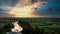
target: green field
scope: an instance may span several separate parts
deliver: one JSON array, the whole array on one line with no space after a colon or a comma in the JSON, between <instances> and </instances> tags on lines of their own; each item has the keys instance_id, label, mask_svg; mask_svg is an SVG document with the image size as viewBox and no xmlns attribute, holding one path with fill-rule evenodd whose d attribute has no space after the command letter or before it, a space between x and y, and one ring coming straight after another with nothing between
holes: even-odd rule
<instances>
[{"instance_id":1,"label":"green field","mask_svg":"<svg viewBox=\"0 0 60 34\"><path fill-rule=\"evenodd\" d=\"M12 31L9 29L13 28L12 22L15 20L15 21L19 21L19 25L23 27L24 29L23 33L25 34L28 33L24 30L26 30L30 32L28 34L59 34L60 32L60 18L1 18L0 21L0 32L2 32L2 34L5 34L3 33L10 31L8 32ZM30 30L31 30L32 31L30 31Z\"/></svg>"}]
</instances>

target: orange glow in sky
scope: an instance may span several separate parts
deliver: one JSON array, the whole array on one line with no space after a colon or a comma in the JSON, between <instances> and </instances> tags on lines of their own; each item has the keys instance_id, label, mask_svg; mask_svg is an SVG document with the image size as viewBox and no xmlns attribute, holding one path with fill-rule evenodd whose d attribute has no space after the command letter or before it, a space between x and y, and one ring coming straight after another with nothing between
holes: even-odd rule
<instances>
[{"instance_id":1,"label":"orange glow in sky","mask_svg":"<svg viewBox=\"0 0 60 34\"><path fill-rule=\"evenodd\" d=\"M9 13L9 14L13 14L16 15L12 17L37 17L37 15L33 13L35 11L35 7L36 9L39 5L40 7L42 3L38 1L33 3L31 3L31 0L21 0L23 1L19 1L16 5L17 6L13 7Z\"/></svg>"}]
</instances>

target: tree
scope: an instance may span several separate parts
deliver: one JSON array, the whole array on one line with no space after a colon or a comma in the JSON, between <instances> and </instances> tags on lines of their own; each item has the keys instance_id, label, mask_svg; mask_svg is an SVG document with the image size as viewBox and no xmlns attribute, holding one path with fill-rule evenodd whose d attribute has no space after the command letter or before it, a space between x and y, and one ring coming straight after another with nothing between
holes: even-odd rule
<instances>
[{"instance_id":1,"label":"tree","mask_svg":"<svg viewBox=\"0 0 60 34\"><path fill-rule=\"evenodd\" d=\"M3 27L5 32L10 32L11 30L14 26L9 24L7 25L6 25Z\"/></svg>"}]
</instances>

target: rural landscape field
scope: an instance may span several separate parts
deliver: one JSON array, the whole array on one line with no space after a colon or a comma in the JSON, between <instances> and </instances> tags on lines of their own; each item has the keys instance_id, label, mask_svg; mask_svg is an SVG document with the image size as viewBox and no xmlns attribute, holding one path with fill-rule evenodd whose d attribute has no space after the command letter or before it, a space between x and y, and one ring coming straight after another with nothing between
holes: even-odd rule
<instances>
[{"instance_id":1,"label":"rural landscape field","mask_svg":"<svg viewBox=\"0 0 60 34\"><path fill-rule=\"evenodd\" d=\"M19 21L19 25L23 27L24 30L21 32L24 34L59 34L60 32L60 18L14 18L16 19L12 18L0 18L0 34L5 34L7 32L11 32L11 30L14 26L12 24L13 21Z\"/></svg>"},{"instance_id":2,"label":"rural landscape field","mask_svg":"<svg viewBox=\"0 0 60 34\"><path fill-rule=\"evenodd\" d=\"M60 0L0 0L0 34L60 34Z\"/></svg>"}]
</instances>

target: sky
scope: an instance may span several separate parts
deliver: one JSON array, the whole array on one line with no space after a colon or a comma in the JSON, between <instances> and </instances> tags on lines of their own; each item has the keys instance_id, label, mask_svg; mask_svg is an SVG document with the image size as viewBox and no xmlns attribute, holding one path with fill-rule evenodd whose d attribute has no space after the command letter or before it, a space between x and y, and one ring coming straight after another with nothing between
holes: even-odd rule
<instances>
[{"instance_id":1,"label":"sky","mask_svg":"<svg viewBox=\"0 0 60 34\"><path fill-rule=\"evenodd\" d=\"M39 16L48 17L60 17L60 0L41 0L43 1L39 0L42 2L44 2L42 6L38 7L39 8L35 10L34 13L35 14ZM9 16L9 12L11 8L12 9L16 4L19 0L0 0L0 17L5 17ZM7 6L8 8L9 9L6 8ZM14 16L13 14L12 16ZM23 1L24 1L25 0L23 0Z\"/></svg>"}]
</instances>

